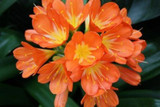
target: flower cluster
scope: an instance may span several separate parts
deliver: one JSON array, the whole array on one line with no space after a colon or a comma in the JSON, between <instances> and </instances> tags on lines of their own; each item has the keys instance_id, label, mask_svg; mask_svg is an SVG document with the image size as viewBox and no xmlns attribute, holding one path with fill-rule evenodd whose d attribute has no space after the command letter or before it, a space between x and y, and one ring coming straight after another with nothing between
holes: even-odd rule
<instances>
[{"instance_id":1,"label":"flower cluster","mask_svg":"<svg viewBox=\"0 0 160 107\"><path fill-rule=\"evenodd\" d=\"M66 101L67 103L68 93L72 91L73 83L76 82L81 81L81 86L86 94L83 98L81 102L86 107L94 107L96 103L98 107L114 107L118 105L119 101L117 96L114 90L118 89L112 86L113 83L117 82L120 78L129 84L136 86L140 83L141 79L140 75L138 73L142 71L141 66L140 68L139 63L143 62L145 58L142 52L146 46L145 40L138 39L142 36L141 31L136 30L131 27L131 19L127 15L127 10L124 8L120 10L119 6L113 2L108 2L101 6L100 0L89 0L89 2L84 5L83 0L66 0L65 4L60 0L42 0L42 6L35 6L33 10L34 10L34 14L30 15L32 21L33 29L26 30L25 35L26 40L34 43L38 45L44 49L33 47L26 42L22 42L23 47L19 47L14 50L14 57L19 60L16 64L17 69L22 71L22 77L27 78L32 75L38 74L38 82L43 83L49 83L49 87L51 92L56 95L54 103L54 107L65 107ZM85 22L85 29L79 29ZM46 61L51 60L48 62Z\"/></svg>"}]
</instances>

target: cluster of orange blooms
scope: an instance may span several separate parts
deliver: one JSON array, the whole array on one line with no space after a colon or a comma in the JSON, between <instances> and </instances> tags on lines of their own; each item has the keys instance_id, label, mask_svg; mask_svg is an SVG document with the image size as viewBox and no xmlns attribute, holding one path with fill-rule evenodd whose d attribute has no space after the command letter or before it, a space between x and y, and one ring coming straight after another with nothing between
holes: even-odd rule
<instances>
[{"instance_id":1,"label":"cluster of orange blooms","mask_svg":"<svg viewBox=\"0 0 160 107\"><path fill-rule=\"evenodd\" d=\"M38 44L41 48L36 48L32 46L25 42L21 42L23 47L19 47L14 50L14 57L19 61L15 64L18 70L22 71L22 77L27 78L32 75L38 74L38 82L43 83L49 83L49 87L51 92L56 95L54 103L54 107L65 107L67 100L69 92L72 92L74 82L81 81L81 88L85 91L86 95L82 98L81 104L84 104L84 107L93 107L96 105L99 107L116 107L119 102L118 98L114 90L118 89L112 86L113 83L117 82L120 78L126 82L132 85L138 85L142 79L138 73L142 71L141 66L140 68L139 63L143 62L145 58L142 52L146 46L145 40L138 39L142 36L141 31L136 30L131 27L131 19L127 15L127 10L124 8L120 10L119 6L113 2L108 2L101 6L100 0L90 0L85 5L82 0L66 0L65 4L60 0L42 0L42 6L35 6L33 10L34 10L34 14L30 15L32 21L33 29L26 30L25 35L26 40ZM79 28L81 24L85 24L85 30L80 32ZM50 58L50 62L46 62L49 60Z\"/></svg>"}]
</instances>

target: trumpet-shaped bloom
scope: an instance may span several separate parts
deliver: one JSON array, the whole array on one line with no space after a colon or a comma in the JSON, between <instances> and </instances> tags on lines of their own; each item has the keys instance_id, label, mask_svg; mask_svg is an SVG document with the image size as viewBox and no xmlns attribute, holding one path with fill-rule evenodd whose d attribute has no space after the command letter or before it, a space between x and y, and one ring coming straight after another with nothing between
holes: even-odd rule
<instances>
[{"instance_id":1,"label":"trumpet-shaped bloom","mask_svg":"<svg viewBox=\"0 0 160 107\"><path fill-rule=\"evenodd\" d=\"M84 22L85 18L88 16L90 9L89 10L91 3L92 2L89 2L85 5L84 6L83 0L66 0L66 4L65 4L60 0L56 0L53 2L53 6L52 7L60 13L67 21L70 25L71 30L73 30L77 29L80 25L80 24Z\"/></svg>"},{"instance_id":2,"label":"trumpet-shaped bloom","mask_svg":"<svg viewBox=\"0 0 160 107\"><path fill-rule=\"evenodd\" d=\"M126 24L131 25L132 21L131 23L131 19L127 16L127 10L128 9L125 8L121 9L120 13L123 18L123 22L128 23ZM142 34L139 30L135 30L134 28L133 32L129 37L129 39L134 40L138 40L142 35Z\"/></svg>"},{"instance_id":3,"label":"trumpet-shaped bloom","mask_svg":"<svg viewBox=\"0 0 160 107\"><path fill-rule=\"evenodd\" d=\"M107 61L100 61L95 64L89 67L84 68L84 69L81 79L81 85L83 89L86 93L88 95L93 95L91 96L98 94L100 90L105 90L105 91L111 88L112 84L112 83L116 82L119 78L120 76L118 68L113 64L112 64Z\"/></svg>"},{"instance_id":4,"label":"trumpet-shaped bloom","mask_svg":"<svg viewBox=\"0 0 160 107\"><path fill-rule=\"evenodd\" d=\"M134 42L134 50L132 54L127 60L127 65L133 69L134 70L138 72L141 72L142 70L142 69L139 65L139 63L143 62L145 58L143 54L141 53L143 48L146 48L144 47L139 43L138 42Z\"/></svg>"},{"instance_id":5,"label":"trumpet-shaped bloom","mask_svg":"<svg viewBox=\"0 0 160 107\"><path fill-rule=\"evenodd\" d=\"M141 79L140 75L136 72L127 68L121 66L117 66L120 72L120 78L129 84L134 85L132 86L136 86L140 83Z\"/></svg>"},{"instance_id":6,"label":"trumpet-shaped bloom","mask_svg":"<svg viewBox=\"0 0 160 107\"><path fill-rule=\"evenodd\" d=\"M117 4L113 2L105 3L101 8L100 5L101 5L100 0L93 0L91 8L90 21L90 30L92 30L100 32L105 31L114 27L118 25L122 22L122 16L120 14L120 10Z\"/></svg>"},{"instance_id":7,"label":"trumpet-shaped bloom","mask_svg":"<svg viewBox=\"0 0 160 107\"><path fill-rule=\"evenodd\" d=\"M24 78L26 78L32 75L35 75L41 66L52 56L55 52L51 50L43 49L35 48L28 44L24 42L22 42L23 47L16 48L13 52L15 58L19 60L18 61L16 64L17 69L23 71L22 76Z\"/></svg>"},{"instance_id":8,"label":"trumpet-shaped bloom","mask_svg":"<svg viewBox=\"0 0 160 107\"><path fill-rule=\"evenodd\" d=\"M84 104L84 107L95 107L93 106L97 105L97 107L115 107L119 104L119 100L118 97L115 92L111 89L106 91L105 92L105 93L99 96L93 97L86 94L83 98L81 102L81 104Z\"/></svg>"},{"instance_id":9,"label":"trumpet-shaped bloom","mask_svg":"<svg viewBox=\"0 0 160 107\"><path fill-rule=\"evenodd\" d=\"M66 59L63 58L59 59L55 61L53 61L45 65L40 69L38 73L39 73L38 80L41 83L46 83L50 81L49 86L50 89L53 94L60 94L62 93L66 90L72 91L72 84L73 86L71 79L70 80L69 75L64 64L65 64L65 60Z\"/></svg>"},{"instance_id":10,"label":"trumpet-shaped bloom","mask_svg":"<svg viewBox=\"0 0 160 107\"><path fill-rule=\"evenodd\" d=\"M66 105L68 97L68 90L66 89L63 93L59 94L56 95L54 103L54 107L66 107Z\"/></svg>"},{"instance_id":11,"label":"trumpet-shaped bloom","mask_svg":"<svg viewBox=\"0 0 160 107\"><path fill-rule=\"evenodd\" d=\"M81 32L76 32L73 36L71 41L66 45L65 52L65 56L68 61L67 60L67 64L68 62L70 63L68 64L67 65L67 69L74 67L72 65L76 66L79 65L83 66L87 66L92 64L103 56L104 53L102 47L101 48L102 41L99 35L95 32L88 32L84 34Z\"/></svg>"},{"instance_id":12,"label":"trumpet-shaped bloom","mask_svg":"<svg viewBox=\"0 0 160 107\"><path fill-rule=\"evenodd\" d=\"M132 34L132 30L131 26L125 23L121 23L120 25L114 28L107 32L102 34L102 43L105 49L106 54L107 53L109 53L114 56L115 56L116 59L114 60L118 63L122 64L126 64L126 57L128 57L133 53L134 47L133 43L127 38Z\"/></svg>"},{"instance_id":13,"label":"trumpet-shaped bloom","mask_svg":"<svg viewBox=\"0 0 160 107\"><path fill-rule=\"evenodd\" d=\"M49 9L48 11L48 15L41 14L35 15L32 22L34 30L28 30L25 32L25 36L28 41L31 41L35 43L40 45L42 47L52 48L55 47L62 45L68 38L69 28L68 30L68 25L64 19L54 10L53 9Z\"/></svg>"}]
</instances>

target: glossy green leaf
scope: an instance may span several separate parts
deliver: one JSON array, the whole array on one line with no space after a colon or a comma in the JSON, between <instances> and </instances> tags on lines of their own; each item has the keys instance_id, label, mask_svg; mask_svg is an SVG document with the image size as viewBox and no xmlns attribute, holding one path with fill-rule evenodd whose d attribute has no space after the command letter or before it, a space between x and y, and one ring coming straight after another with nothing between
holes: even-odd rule
<instances>
[{"instance_id":1,"label":"glossy green leaf","mask_svg":"<svg viewBox=\"0 0 160 107\"><path fill-rule=\"evenodd\" d=\"M125 99L120 99L120 104L116 107L160 107L160 100L159 99L147 98L123 98Z\"/></svg>"},{"instance_id":2,"label":"glossy green leaf","mask_svg":"<svg viewBox=\"0 0 160 107\"><path fill-rule=\"evenodd\" d=\"M1 0L0 3L0 16L11 6L18 0Z\"/></svg>"},{"instance_id":3,"label":"glossy green leaf","mask_svg":"<svg viewBox=\"0 0 160 107\"><path fill-rule=\"evenodd\" d=\"M25 88L28 92L29 94L35 98L35 100L37 100L40 104L41 105L44 107L53 107L53 103L54 101L55 95L52 94L49 89L48 84L41 84L37 82L38 81L31 79L33 80L28 81L24 84L23 84ZM68 101L66 107L78 107L78 105L70 98L68 98Z\"/></svg>"},{"instance_id":4,"label":"glossy green leaf","mask_svg":"<svg viewBox=\"0 0 160 107\"><path fill-rule=\"evenodd\" d=\"M23 89L21 88L9 85L0 83L0 106L6 107L8 106L12 106L12 107L14 106L33 107L32 101L31 101Z\"/></svg>"},{"instance_id":5,"label":"glossy green leaf","mask_svg":"<svg viewBox=\"0 0 160 107\"><path fill-rule=\"evenodd\" d=\"M15 48L20 45L20 41L22 40L21 34L15 31L7 29L1 29L0 32L0 57L3 57L7 55Z\"/></svg>"},{"instance_id":6,"label":"glossy green leaf","mask_svg":"<svg viewBox=\"0 0 160 107\"><path fill-rule=\"evenodd\" d=\"M141 64L141 66L143 70L142 74L141 72L142 78L142 80L145 81L154 77L160 74L159 70L160 72L160 59L159 55L160 57L160 52L159 52L155 53L155 54L151 56L146 59L147 63L148 64L143 64L145 63Z\"/></svg>"},{"instance_id":7,"label":"glossy green leaf","mask_svg":"<svg viewBox=\"0 0 160 107\"><path fill-rule=\"evenodd\" d=\"M118 94L120 98L131 98L144 97L150 97L160 99L160 91L157 91L153 90L155 91L151 90L133 90L129 91L125 91L121 92Z\"/></svg>"},{"instance_id":8,"label":"glossy green leaf","mask_svg":"<svg viewBox=\"0 0 160 107\"><path fill-rule=\"evenodd\" d=\"M15 66L17 65L15 65L16 61L13 57L14 56L9 56L7 57L0 58L0 81L2 81L15 77L17 74L18 76L19 70L18 72Z\"/></svg>"},{"instance_id":9,"label":"glossy green leaf","mask_svg":"<svg viewBox=\"0 0 160 107\"><path fill-rule=\"evenodd\" d=\"M148 20L156 17L160 16L160 0L133 0L131 7L130 6L128 14L130 18L131 17L133 24Z\"/></svg>"}]
</instances>

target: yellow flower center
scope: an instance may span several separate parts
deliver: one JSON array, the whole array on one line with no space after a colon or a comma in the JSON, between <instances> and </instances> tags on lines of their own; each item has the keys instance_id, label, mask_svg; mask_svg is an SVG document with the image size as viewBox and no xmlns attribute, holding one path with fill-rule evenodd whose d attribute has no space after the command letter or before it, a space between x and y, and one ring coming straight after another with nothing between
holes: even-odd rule
<instances>
[{"instance_id":1,"label":"yellow flower center","mask_svg":"<svg viewBox=\"0 0 160 107\"><path fill-rule=\"evenodd\" d=\"M87 58L91 58L95 57L91 55L91 49L87 46L89 45L86 45L83 41L82 44L77 44L76 47L74 59L75 61L75 59L79 59L79 63L80 63L84 60L88 61L89 63L89 59Z\"/></svg>"}]
</instances>

